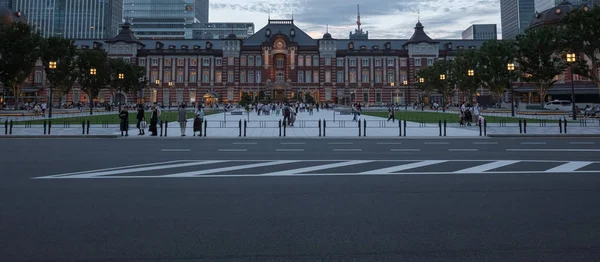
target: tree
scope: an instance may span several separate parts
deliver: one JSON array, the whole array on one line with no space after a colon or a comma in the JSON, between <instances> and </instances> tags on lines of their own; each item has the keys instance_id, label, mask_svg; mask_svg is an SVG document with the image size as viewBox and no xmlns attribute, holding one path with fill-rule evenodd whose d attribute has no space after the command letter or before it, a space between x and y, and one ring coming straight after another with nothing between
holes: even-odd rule
<instances>
[{"instance_id":1,"label":"tree","mask_svg":"<svg viewBox=\"0 0 600 262\"><path fill-rule=\"evenodd\" d=\"M426 68L425 72L422 73L420 72L425 81L425 86L426 84L428 90L436 90L442 97L442 105L444 111L445 109L445 105L452 93L455 82L455 78L453 76L453 71L451 70L454 66L454 60L438 60L431 66Z\"/></svg>"},{"instance_id":2,"label":"tree","mask_svg":"<svg viewBox=\"0 0 600 262\"><path fill-rule=\"evenodd\" d=\"M305 96L304 101L308 104L314 104L316 103L314 98L311 94L307 92L306 94L305 92Z\"/></svg>"},{"instance_id":3,"label":"tree","mask_svg":"<svg viewBox=\"0 0 600 262\"><path fill-rule=\"evenodd\" d=\"M77 59L77 62L79 75L78 79L82 89L88 95L90 104L90 115L93 115L93 100L97 98L101 89L105 88L110 82L111 72L107 54L104 50L96 49L92 49L88 50L81 50Z\"/></svg>"},{"instance_id":4,"label":"tree","mask_svg":"<svg viewBox=\"0 0 600 262\"><path fill-rule=\"evenodd\" d=\"M511 73L508 69L508 63L513 63L517 52L514 42L507 40L500 41L496 40L491 40L485 42L479 51L480 51L480 60L481 64L478 68L482 84L494 93L498 97L502 97L507 88L510 88L510 78L512 77Z\"/></svg>"},{"instance_id":5,"label":"tree","mask_svg":"<svg viewBox=\"0 0 600 262\"><path fill-rule=\"evenodd\" d=\"M540 103L543 104L548 90L556 83L555 77L563 72L568 66L564 58L564 53L561 42L563 31L557 27L539 27L526 30L525 34L517 36L516 44L518 49L517 61L519 66L519 71L523 74L522 79L527 82L535 83L539 91Z\"/></svg>"},{"instance_id":6,"label":"tree","mask_svg":"<svg viewBox=\"0 0 600 262\"><path fill-rule=\"evenodd\" d=\"M250 108L248 107L252 102L252 98L249 94L248 92L243 92L239 103L240 105L248 110Z\"/></svg>"},{"instance_id":7,"label":"tree","mask_svg":"<svg viewBox=\"0 0 600 262\"><path fill-rule=\"evenodd\" d=\"M0 25L0 80L3 84L5 88L11 88L14 95L16 104L18 104L23 84L31 75L40 56L40 47L41 37L34 27L22 22Z\"/></svg>"},{"instance_id":8,"label":"tree","mask_svg":"<svg viewBox=\"0 0 600 262\"><path fill-rule=\"evenodd\" d=\"M147 78L146 80L145 68L132 64L126 62L122 59L109 59L108 61L110 72L110 88L113 93L125 93L136 92L142 89L146 86ZM121 109L122 105L123 104L119 103L119 112Z\"/></svg>"},{"instance_id":9,"label":"tree","mask_svg":"<svg viewBox=\"0 0 600 262\"><path fill-rule=\"evenodd\" d=\"M77 55L77 48L74 44L74 41L56 37L50 37L41 41L41 59L44 66L48 81L50 84L50 90L52 95L53 89L58 89L59 94L59 105L62 105L62 97L67 94L72 88L77 79L77 63L76 59ZM52 107L53 99L51 94L49 109L49 117L52 117Z\"/></svg>"},{"instance_id":10,"label":"tree","mask_svg":"<svg viewBox=\"0 0 600 262\"><path fill-rule=\"evenodd\" d=\"M436 84L435 75L437 74L436 69L431 66L422 69L418 71L417 76L416 86L420 91L421 95L421 99L420 103L424 103L423 99L427 93L436 88ZM439 75L437 75L437 76L439 80ZM422 106L422 110L424 109ZM423 81L420 80L422 79Z\"/></svg>"},{"instance_id":11,"label":"tree","mask_svg":"<svg viewBox=\"0 0 600 262\"><path fill-rule=\"evenodd\" d=\"M565 19L565 29L569 34L563 34L563 39L566 44L565 49L583 55L586 61L578 61L575 73L582 75L590 79L594 82L598 89L600 89L600 72L599 74L600 63L600 7L595 7L587 11L583 8L570 12Z\"/></svg>"},{"instance_id":12,"label":"tree","mask_svg":"<svg viewBox=\"0 0 600 262\"><path fill-rule=\"evenodd\" d=\"M480 66L481 62L481 53L477 50L468 50L459 53L455 58L452 69L452 75L453 81L468 99L468 103L473 103L473 95L477 93L477 89L481 86L483 75L481 71L482 66Z\"/></svg>"}]
</instances>

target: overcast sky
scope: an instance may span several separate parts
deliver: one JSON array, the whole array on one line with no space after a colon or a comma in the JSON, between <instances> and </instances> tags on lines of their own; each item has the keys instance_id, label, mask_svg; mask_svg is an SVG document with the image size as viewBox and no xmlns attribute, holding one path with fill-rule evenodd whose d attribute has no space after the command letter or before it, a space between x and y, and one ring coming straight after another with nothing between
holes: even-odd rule
<instances>
[{"instance_id":1,"label":"overcast sky","mask_svg":"<svg viewBox=\"0 0 600 262\"><path fill-rule=\"evenodd\" d=\"M433 38L445 38L460 39L462 31L472 24L498 24L498 35L500 39L500 0L374 0L370 1L362 0L211 0L210 11L210 22L254 22L257 31L267 24L269 11L272 19L278 18L289 19L294 14L295 23L302 29L314 38L320 38L325 32L328 23L330 32L334 38L348 38L348 33L356 28L357 4L360 4L360 8L362 28L369 31L369 38L411 38L420 11L420 18L429 36Z\"/></svg>"}]
</instances>

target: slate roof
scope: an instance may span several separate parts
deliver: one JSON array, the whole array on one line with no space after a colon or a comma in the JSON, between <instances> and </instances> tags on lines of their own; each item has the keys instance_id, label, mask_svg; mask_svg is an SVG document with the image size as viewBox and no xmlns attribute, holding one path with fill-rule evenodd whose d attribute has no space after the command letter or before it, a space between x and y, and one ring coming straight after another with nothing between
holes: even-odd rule
<instances>
[{"instance_id":1,"label":"slate roof","mask_svg":"<svg viewBox=\"0 0 600 262\"><path fill-rule=\"evenodd\" d=\"M404 46L409 45L407 44L415 43L415 44L424 42L433 44L434 43L438 43L438 42L431 39L424 31L424 26L420 23L422 22L418 21L414 29L415 29L413 35L408 42L405 43Z\"/></svg>"},{"instance_id":2,"label":"slate roof","mask_svg":"<svg viewBox=\"0 0 600 262\"><path fill-rule=\"evenodd\" d=\"M263 44L263 42L270 40L271 36L277 34L281 34L285 35L295 42L300 46L317 46L317 41L311 37L295 25L292 20L275 20L269 19L268 24L243 42L243 46L259 46ZM295 32L295 37L291 37L290 33L293 28ZM265 35L267 30L271 32L270 36Z\"/></svg>"},{"instance_id":3,"label":"slate roof","mask_svg":"<svg viewBox=\"0 0 600 262\"><path fill-rule=\"evenodd\" d=\"M546 25L551 25L561 23L564 18L572 11L577 10L583 8L584 11L588 11L589 9L588 5L584 3L584 4L573 5L567 1L563 1L558 5L556 6L541 12L536 12L533 17L530 23L529 28L533 28Z\"/></svg>"},{"instance_id":4,"label":"slate roof","mask_svg":"<svg viewBox=\"0 0 600 262\"><path fill-rule=\"evenodd\" d=\"M131 30L131 26L129 23L125 23L117 36L116 35L113 39L107 40L104 42L111 43L121 42L128 43L136 43L144 45L139 41L139 39L133 34L135 33Z\"/></svg>"}]
</instances>

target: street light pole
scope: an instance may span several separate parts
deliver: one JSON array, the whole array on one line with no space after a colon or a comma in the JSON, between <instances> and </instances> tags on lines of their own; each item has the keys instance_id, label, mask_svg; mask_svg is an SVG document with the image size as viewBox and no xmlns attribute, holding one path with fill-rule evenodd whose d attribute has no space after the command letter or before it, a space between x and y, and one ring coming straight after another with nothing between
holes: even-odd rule
<instances>
[{"instance_id":1,"label":"street light pole","mask_svg":"<svg viewBox=\"0 0 600 262\"><path fill-rule=\"evenodd\" d=\"M421 108L422 110L420 111L424 111L424 94L422 90L421 93ZM422 86L425 81L424 78L419 78L419 82Z\"/></svg>"},{"instance_id":2,"label":"street light pole","mask_svg":"<svg viewBox=\"0 0 600 262\"><path fill-rule=\"evenodd\" d=\"M409 101L410 95L410 88L408 88L408 81L406 80L404 80L403 83L405 87L406 88L408 89L408 93L406 98L405 101L405 110L409 109L408 108Z\"/></svg>"},{"instance_id":3,"label":"street light pole","mask_svg":"<svg viewBox=\"0 0 600 262\"><path fill-rule=\"evenodd\" d=\"M575 64L576 60L576 56L574 53L571 53L567 54L567 62L570 63L571 79L571 97L573 120L577 120L577 113L575 101L574 79L573 65Z\"/></svg>"},{"instance_id":4,"label":"street light pole","mask_svg":"<svg viewBox=\"0 0 600 262\"><path fill-rule=\"evenodd\" d=\"M511 116L514 117L515 115L515 107L514 94L514 90L512 80L512 71L514 71L515 67L514 68L514 63L508 63L507 66L507 68L509 72L509 81L511 96Z\"/></svg>"},{"instance_id":5,"label":"street light pole","mask_svg":"<svg viewBox=\"0 0 600 262\"><path fill-rule=\"evenodd\" d=\"M88 93L88 97L90 104L90 115L93 115L93 110L94 106L93 102L93 98L90 93L89 95ZM95 76L97 72L98 71L94 68L91 68L90 71L90 75ZM95 84L95 81L94 82Z\"/></svg>"},{"instance_id":6,"label":"street light pole","mask_svg":"<svg viewBox=\"0 0 600 262\"><path fill-rule=\"evenodd\" d=\"M53 85L51 82L50 89L50 94L48 106L49 106L49 113L48 117L51 118L52 118L53 99ZM50 63L49 61L49 69L54 70L56 69L56 63L55 61L51 61Z\"/></svg>"},{"instance_id":7,"label":"street light pole","mask_svg":"<svg viewBox=\"0 0 600 262\"><path fill-rule=\"evenodd\" d=\"M445 74L441 74L440 77L440 79L442 83L442 102L442 107L444 113L445 111L445 85L444 80L446 79L446 75Z\"/></svg>"}]
</instances>

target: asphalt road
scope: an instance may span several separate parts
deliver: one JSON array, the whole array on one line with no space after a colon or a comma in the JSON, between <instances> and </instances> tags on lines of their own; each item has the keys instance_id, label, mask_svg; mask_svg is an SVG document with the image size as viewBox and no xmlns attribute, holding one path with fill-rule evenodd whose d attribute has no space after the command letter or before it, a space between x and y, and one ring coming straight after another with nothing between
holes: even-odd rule
<instances>
[{"instance_id":1,"label":"asphalt road","mask_svg":"<svg viewBox=\"0 0 600 262\"><path fill-rule=\"evenodd\" d=\"M433 261L596 261L600 259L600 163L600 143L592 138L558 138L446 139L180 139L150 140L96 139L0 139L0 260L7 261L162 261ZM383 170L405 164L420 166L400 172L377 175ZM294 175L320 165L330 165L336 168L314 171L312 175ZM479 166L506 164L483 174ZM117 178L115 172L147 178ZM174 174L213 175L160 177ZM196 166L199 161L223 161ZM480 171L459 172L474 166ZM46 177L61 174L60 179ZM240 173L253 174L243 178ZM266 173L280 174L260 177ZM117 169L111 167L136 166Z\"/></svg>"}]
</instances>

